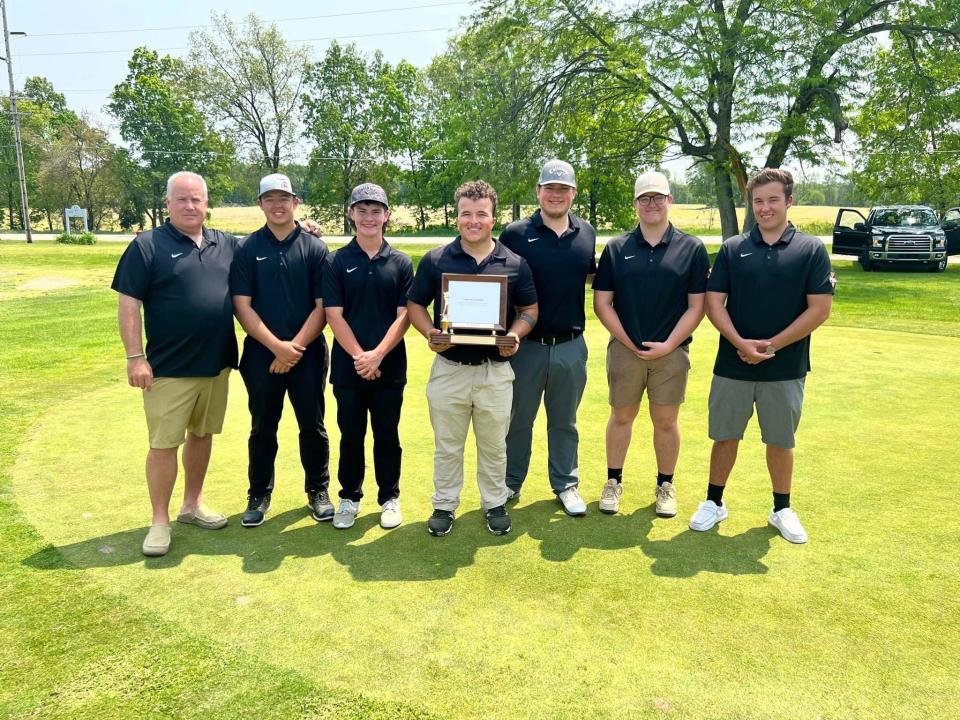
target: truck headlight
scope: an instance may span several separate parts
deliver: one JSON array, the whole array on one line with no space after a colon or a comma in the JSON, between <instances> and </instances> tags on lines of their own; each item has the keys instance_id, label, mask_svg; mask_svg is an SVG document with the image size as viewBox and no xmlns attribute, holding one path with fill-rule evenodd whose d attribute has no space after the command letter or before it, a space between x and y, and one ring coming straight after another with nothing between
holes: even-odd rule
<instances>
[{"instance_id":1,"label":"truck headlight","mask_svg":"<svg viewBox=\"0 0 960 720\"><path fill-rule=\"evenodd\" d=\"M938 235L933 235L934 246L938 248L943 248L945 245L945 234L940 234Z\"/></svg>"},{"instance_id":2,"label":"truck headlight","mask_svg":"<svg viewBox=\"0 0 960 720\"><path fill-rule=\"evenodd\" d=\"M877 234L872 235L872 248L881 248L883 245L883 235Z\"/></svg>"}]
</instances>

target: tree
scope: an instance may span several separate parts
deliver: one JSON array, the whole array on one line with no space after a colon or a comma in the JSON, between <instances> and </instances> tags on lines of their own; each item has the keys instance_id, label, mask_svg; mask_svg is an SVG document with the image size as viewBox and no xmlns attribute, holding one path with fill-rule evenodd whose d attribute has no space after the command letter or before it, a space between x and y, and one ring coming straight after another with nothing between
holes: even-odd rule
<instances>
[{"instance_id":1,"label":"tree","mask_svg":"<svg viewBox=\"0 0 960 720\"><path fill-rule=\"evenodd\" d=\"M237 146L250 149L255 160L270 172L277 172L285 155L297 137L297 122L301 88L309 57L308 49L289 45L274 24L266 25L253 13L247 16L243 27L237 27L226 13L220 15L212 13L213 31L199 30L191 33L192 50L190 56L198 75L197 87L203 105L222 123Z\"/></svg>"},{"instance_id":2,"label":"tree","mask_svg":"<svg viewBox=\"0 0 960 720\"><path fill-rule=\"evenodd\" d=\"M862 144L853 181L875 203L908 203L929 204L941 211L957 204L960 197L960 52L942 52L935 54L917 51L917 38L894 38L889 48L877 53L872 74L876 78L873 93L862 107L853 125Z\"/></svg>"},{"instance_id":3,"label":"tree","mask_svg":"<svg viewBox=\"0 0 960 720\"><path fill-rule=\"evenodd\" d=\"M224 192L227 182L227 171L234 155L233 146L210 128L192 99L195 89L190 82L192 78L181 60L168 56L160 56L154 51L141 46L135 50L128 64L128 73L124 81L114 87L108 107L109 112L118 119L120 135L130 146L130 157L135 163L123 167L127 188L137 187L148 193L147 212L155 228L162 218L166 178L178 170L191 170L205 177L211 196L215 198ZM138 182L132 182L128 174L138 167L143 176Z\"/></svg>"},{"instance_id":4,"label":"tree","mask_svg":"<svg viewBox=\"0 0 960 720\"><path fill-rule=\"evenodd\" d=\"M542 49L534 98L546 116L562 100L564 88L572 77L611 77L645 96L669 120L666 132L656 125L638 129L637 142L645 135L656 138L706 166L711 172L724 235L733 235L740 229L735 208L735 187L743 193L756 156L760 166L780 167L789 157L816 164L823 156L823 147L831 141L839 142L848 125L844 106L861 93L864 71L879 36L934 37L955 46L960 35L957 0L933 0L923 3L895 0L745 0L705 3L688 0L649 0L631 8L608 10L593 0L489 0L478 16L482 22L516 16L539 31L526 42ZM748 203L744 227L752 225L752 209Z\"/></svg>"},{"instance_id":5,"label":"tree","mask_svg":"<svg viewBox=\"0 0 960 720\"><path fill-rule=\"evenodd\" d=\"M306 92L304 101L307 135L314 145L309 162L310 193L307 197L319 218L329 220L339 217L345 234L350 234L351 230L347 213L351 191L354 186L371 179L371 171L376 165L380 147L374 106L375 80L381 73L383 61L379 51L370 57L365 56L353 44L343 45L333 41L322 60L309 66L305 80Z\"/></svg>"}]
</instances>

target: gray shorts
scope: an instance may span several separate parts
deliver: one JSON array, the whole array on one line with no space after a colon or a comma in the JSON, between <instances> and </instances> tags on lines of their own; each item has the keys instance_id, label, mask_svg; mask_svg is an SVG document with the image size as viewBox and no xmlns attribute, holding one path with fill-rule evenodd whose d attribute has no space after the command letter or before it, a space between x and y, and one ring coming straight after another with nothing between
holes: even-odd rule
<instances>
[{"instance_id":1,"label":"gray shorts","mask_svg":"<svg viewBox=\"0 0 960 720\"><path fill-rule=\"evenodd\" d=\"M709 437L715 441L742 439L755 405L763 443L784 448L793 448L795 444L795 433L799 425L803 402L805 378L780 381L758 382L736 380L714 375L709 396Z\"/></svg>"}]
</instances>

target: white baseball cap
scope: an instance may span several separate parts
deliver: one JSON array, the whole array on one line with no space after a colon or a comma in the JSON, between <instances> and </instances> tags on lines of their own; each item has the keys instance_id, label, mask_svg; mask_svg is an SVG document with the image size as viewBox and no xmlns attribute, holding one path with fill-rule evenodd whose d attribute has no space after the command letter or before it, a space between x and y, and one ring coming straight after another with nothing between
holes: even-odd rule
<instances>
[{"instance_id":1,"label":"white baseball cap","mask_svg":"<svg viewBox=\"0 0 960 720\"><path fill-rule=\"evenodd\" d=\"M277 173L265 176L261 179L259 189L258 199L267 192L274 191L280 191L285 192L291 195L295 195L289 177L283 174Z\"/></svg>"},{"instance_id":2,"label":"white baseball cap","mask_svg":"<svg viewBox=\"0 0 960 720\"><path fill-rule=\"evenodd\" d=\"M651 171L640 175L635 182L634 197L635 199L646 193L655 192L664 195L670 195L669 181L663 173L655 171Z\"/></svg>"}]
</instances>

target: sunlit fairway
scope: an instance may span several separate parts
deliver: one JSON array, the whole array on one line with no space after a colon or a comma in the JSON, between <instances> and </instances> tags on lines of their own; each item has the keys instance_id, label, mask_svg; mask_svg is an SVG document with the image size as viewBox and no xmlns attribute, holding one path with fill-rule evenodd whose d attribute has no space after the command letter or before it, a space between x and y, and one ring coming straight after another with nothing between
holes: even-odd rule
<instances>
[{"instance_id":1,"label":"sunlit fairway","mask_svg":"<svg viewBox=\"0 0 960 720\"><path fill-rule=\"evenodd\" d=\"M765 524L771 496L757 429L751 426L726 497L731 517L712 533L692 533L686 523L705 490L708 453L706 403L717 334L705 323L696 334L688 400L681 413L684 441L677 481L682 512L673 520L656 519L652 510L654 468L649 423L641 416L626 467L624 509L615 517L596 512L605 472L603 435L607 412L604 367L605 332L590 314L590 376L580 416L582 489L591 510L585 519L566 518L548 491L543 417L537 421L534 468L513 515L514 533L496 538L484 529L474 480L475 452L469 450L466 489L454 533L442 540L427 536L433 443L423 390L432 354L413 331L407 338L411 369L401 430L404 445L403 526L390 532L378 528L372 468L358 525L344 532L312 522L305 506L291 410L283 420L274 507L262 528L242 529L248 420L242 381L234 375L225 434L216 439L206 492L208 504L231 515L229 528L215 533L179 526L169 556L146 560L138 550L150 516L142 474L146 435L138 394L127 386L109 282L122 245L73 248L0 242L0 632L0 717L21 718L737 718L951 718L960 693L960 537L953 519L960 452L955 430L960 411L960 266L943 273L865 273L842 260L834 316L816 336L798 447L794 503L812 538L807 546L790 546ZM337 439L333 396L328 397L328 422L334 447ZM406 246L416 258L427 248Z\"/></svg>"}]
</instances>

